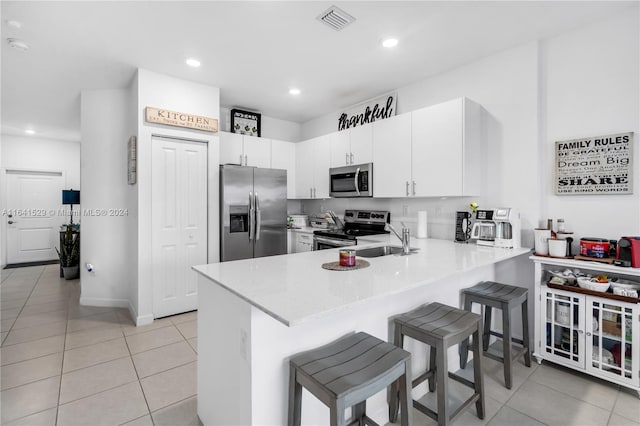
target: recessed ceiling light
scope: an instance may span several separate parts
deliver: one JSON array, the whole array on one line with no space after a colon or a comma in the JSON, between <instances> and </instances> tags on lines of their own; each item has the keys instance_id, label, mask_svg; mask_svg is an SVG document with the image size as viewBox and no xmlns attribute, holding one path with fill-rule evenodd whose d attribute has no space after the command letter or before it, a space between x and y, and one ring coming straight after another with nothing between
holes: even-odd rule
<instances>
[{"instance_id":1,"label":"recessed ceiling light","mask_svg":"<svg viewBox=\"0 0 640 426\"><path fill-rule=\"evenodd\" d=\"M292 88L289 90L289 94L292 95L294 95L295 96L300 94L302 92L298 89L296 88Z\"/></svg>"},{"instance_id":2,"label":"recessed ceiling light","mask_svg":"<svg viewBox=\"0 0 640 426\"><path fill-rule=\"evenodd\" d=\"M25 129L25 133L29 135L34 135L36 132L35 131L31 129L27 129L26 131Z\"/></svg>"},{"instance_id":3,"label":"recessed ceiling light","mask_svg":"<svg viewBox=\"0 0 640 426\"><path fill-rule=\"evenodd\" d=\"M199 67L201 64L199 60L192 58L190 58L186 60L186 64L189 66L194 67Z\"/></svg>"},{"instance_id":4,"label":"recessed ceiling light","mask_svg":"<svg viewBox=\"0 0 640 426\"><path fill-rule=\"evenodd\" d=\"M8 38L7 41L9 46L14 49L23 51L27 51L29 48L28 44L21 40L13 38Z\"/></svg>"},{"instance_id":5,"label":"recessed ceiling light","mask_svg":"<svg viewBox=\"0 0 640 426\"><path fill-rule=\"evenodd\" d=\"M387 38L382 41L382 46L386 48L391 48L397 46L398 42L399 41L395 38Z\"/></svg>"}]
</instances>

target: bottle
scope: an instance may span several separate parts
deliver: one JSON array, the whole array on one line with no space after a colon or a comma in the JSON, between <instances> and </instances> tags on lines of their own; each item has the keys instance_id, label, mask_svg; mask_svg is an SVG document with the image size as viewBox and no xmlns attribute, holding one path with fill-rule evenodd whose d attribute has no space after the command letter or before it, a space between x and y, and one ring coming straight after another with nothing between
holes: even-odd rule
<instances>
[{"instance_id":1,"label":"bottle","mask_svg":"<svg viewBox=\"0 0 640 426\"><path fill-rule=\"evenodd\" d=\"M557 220L557 231L560 232L565 232L565 224L564 219L560 219L562 218L558 219Z\"/></svg>"},{"instance_id":2,"label":"bottle","mask_svg":"<svg viewBox=\"0 0 640 426\"><path fill-rule=\"evenodd\" d=\"M554 233L553 226L553 219L547 219L547 230L548 228L551 232L551 237L552 239L556 239L557 235L555 231Z\"/></svg>"}]
</instances>

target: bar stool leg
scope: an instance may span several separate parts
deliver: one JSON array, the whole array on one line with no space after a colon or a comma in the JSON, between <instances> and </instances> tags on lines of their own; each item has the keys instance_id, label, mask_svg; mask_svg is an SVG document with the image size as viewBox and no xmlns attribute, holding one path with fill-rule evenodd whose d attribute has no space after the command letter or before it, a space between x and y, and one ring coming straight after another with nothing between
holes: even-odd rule
<instances>
[{"instance_id":1,"label":"bar stool leg","mask_svg":"<svg viewBox=\"0 0 640 426\"><path fill-rule=\"evenodd\" d=\"M433 375L432 376L428 381L428 388L430 392L434 392L436 389L437 384L436 377L437 366L436 361L436 351L435 347L430 347L429 369L433 371Z\"/></svg>"},{"instance_id":2,"label":"bar stool leg","mask_svg":"<svg viewBox=\"0 0 640 426\"><path fill-rule=\"evenodd\" d=\"M482 328L481 324L478 322L477 330L473 334L474 379L475 392L479 394L479 398L476 402L476 407L477 415L480 419L484 419L485 415L485 405L484 388L482 366L482 354L480 346L480 336Z\"/></svg>"},{"instance_id":3,"label":"bar stool leg","mask_svg":"<svg viewBox=\"0 0 640 426\"><path fill-rule=\"evenodd\" d=\"M340 398L336 399L338 400L331 401L330 406L330 426L345 426L345 420L344 413L345 409L344 404L344 400Z\"/></svg>"},{"instance_id":4,"label":"bar stool leg","mask_svg":"<svg viewBox=\"0 0 640 426\"><path fill-rule=\"evenodd\" d=\"M460 344L459 347L460 369L464 369L468 360L469 342L469 338L465 338ZM463 310L471 312L472 306L472 302L469 297L468 297L463 294L464 301L463 302Z\"/></svg>"},{"instance_id":5,"label":"bar stool leg","mask_svg":"<svg viewBox=\"0 0 640 426\"><path fill-rule=\"evenodd\" d=\"M512 385L511 366L512 362L511 339L510 310L508 304L504 303L502 306L503 337L502 341L503 347L503 364L505 380L505 385L507 389L511 389Z\"/></svg>"},{"instance_id":6,"label":"bar stool leg","mask_svg":"<svg viewBox=\"0 0 640 426\"><path fill-rule=\"evenodd\" d=\"M529 343L529 337L528 314L528 301L526 297L521 306L522 313L523 335L523 347L527 348L524 355L525 361L525 365L530 368L531 364L531 353Z\"/></svg>"},{"instance_id":7,"label":"bar stool leg","mask_svg":"<svg viewBox=\"0 0 640 426\"><path fill-rule=\"evenodd\" d=\"M405 363L405 374L398 379L399 385L400 402L401 406L400 409L402 413L401 418L401 426L412 426L413 424L412 405L413 407L412 398L412 388L411 363L409 358Z\"/></svg>"},{"instance_id":8,"label":"bar stool leg","mask_svg":"<svg viewBox=\"0 0 640 426\"><path fill-rule=\"evenodd\" d=\"M296 371L295 367L290 367L289 382L289 390L288 413L288 426L300 426L301 422L301 406L302 388L301 384L297 382Z\"/></svg>"},{"instance_id":9,"label":"bar stool leg","mask_svg":"<svg viewBox=\"0 0 640 426\"><path fill-rule=\"evenodd\" d=\"M436 350L437 363L438 367L436 371L437 380L438 384L437 389L437 408L438 426L444 426L449 425L450 421L450 417L447 398L448 392L448 383L447 376L448 378L447 349L443 343L438 343Z\"/></svg>"},{"instance_id":10,"label":"bar stool leg","mask_svg":"<svg viewBox=\"0 0 640 426\"><path fill-rule=\"evenodd\" d=\"M365 426L364 417L366 413L366 400L362 402L357 404L352 407L352 422L358 421L358 426Z\"/></svg>"},{"instance_id":11,"label":"bar stool leg","mask_svg":"<svg viewBox=\"0 0 640 426\"><path fill-rule=\"evenodd\" d=\"M483 345L483 351L487 351L489 346L490 339L491 333L492 307L487 305L484 306L485 311L484 316L484 330L482 339Z\"/></svg>"},{"instance_id":12,"label":"bar stool leg","mask_svg":"<svg viewBox=\"0 0 640 426\"><path fill-rule=\"evenodd\" d=\"M389 422L394 423L397 419L398 413L398 409L400 402L398 397L399 391L399 384L397 380L390 385L388 392L389 418ZM403 348L403 344L404 336L402 332L401 326L394 324L394 345L400 348ZM409 372L409 378L412 372Z\"/></svg>"}]
</instances>

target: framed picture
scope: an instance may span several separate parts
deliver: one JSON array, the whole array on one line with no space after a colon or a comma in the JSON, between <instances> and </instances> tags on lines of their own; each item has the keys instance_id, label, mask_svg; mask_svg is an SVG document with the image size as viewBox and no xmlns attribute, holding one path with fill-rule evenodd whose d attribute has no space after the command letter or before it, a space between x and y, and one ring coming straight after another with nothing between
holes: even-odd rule
<instances>
[{"instance_id":1,"label":"framed picture","mask_svg":"<svg viewBox=\"0 0 640 426\"><path fill-rule=\"evenodd\" d=\"M231 109L230 113L231 117L231 132L233 133L261 137L261 114L237 109Z\"/></svg>"}]
</instances>

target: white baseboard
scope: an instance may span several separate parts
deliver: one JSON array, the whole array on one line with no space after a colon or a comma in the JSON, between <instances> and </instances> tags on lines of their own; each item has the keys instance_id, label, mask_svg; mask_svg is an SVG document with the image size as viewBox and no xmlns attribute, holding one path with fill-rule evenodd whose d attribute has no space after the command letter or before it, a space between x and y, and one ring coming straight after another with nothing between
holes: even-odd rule
<instances>
[{"instance_id":1,"label":"white baseboard","mask_svg":"<svg viewBox=\"0 0 640 426\"><path fill-rule=\"evenodd\" d=\"M140 326L147 325L153 323L155 317L151 314L148 315L137 316L133 318L136 318L136 326Z\"/></svg>"},{"instance_id":2,"label":"white baseboard","mask_svg":"<svg viewBox=\"0 0 640 426\"><path fill-rule=\"evenodd\" d=\"M80 305L85 306L106 307L129 308L129 300L125 299L114 299L98 298L94 298L80 297Z\"/></svg>"}]
</instances>

